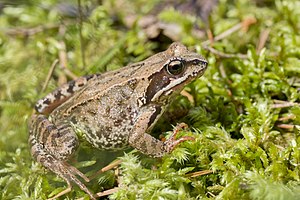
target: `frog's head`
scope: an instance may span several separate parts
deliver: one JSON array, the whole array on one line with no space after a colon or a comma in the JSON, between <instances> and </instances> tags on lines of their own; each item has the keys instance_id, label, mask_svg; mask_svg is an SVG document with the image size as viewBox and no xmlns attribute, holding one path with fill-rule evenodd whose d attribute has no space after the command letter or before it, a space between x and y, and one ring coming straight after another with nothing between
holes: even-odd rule
<instances>
[{"instance_id":1,"label":"frog's head","mask_svg":"<svg viewBox=\"0 0 300 200\"><path fill-rule=\"evenodd\" d=\"M145 98L146 102L164 103L176 92L180 92L184 86L188 84L197 78L203 75L207 67L208 62L204 58L198 54L190 51L183 45L179 43L173 43L167 50L159 54L154 55L160 57L156 59L150 59L158 61L151 66L156 69L150 70L153 72L148 78L149 82L145 92Z\"/></svg>"}]
</instances>

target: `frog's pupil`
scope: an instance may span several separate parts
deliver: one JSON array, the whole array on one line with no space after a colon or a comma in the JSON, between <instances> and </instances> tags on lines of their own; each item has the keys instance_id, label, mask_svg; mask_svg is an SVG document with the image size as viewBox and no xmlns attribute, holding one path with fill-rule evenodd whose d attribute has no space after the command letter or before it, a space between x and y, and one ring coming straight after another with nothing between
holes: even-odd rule
<instances>
[{"instance_id":1,"label":"frog's pupil","mask_svg":"<svg viewBox=\"0 0 300 200\"><path fill-rule=\"evenodd\" d=\"M184 69L184 65L183 65L182 61L180 61L176 60L178 61L173 61L170 63L169 64L167 68L168 72L173 75L176 75L180 74L183 70Z\"/></svg>"}]
</instances>

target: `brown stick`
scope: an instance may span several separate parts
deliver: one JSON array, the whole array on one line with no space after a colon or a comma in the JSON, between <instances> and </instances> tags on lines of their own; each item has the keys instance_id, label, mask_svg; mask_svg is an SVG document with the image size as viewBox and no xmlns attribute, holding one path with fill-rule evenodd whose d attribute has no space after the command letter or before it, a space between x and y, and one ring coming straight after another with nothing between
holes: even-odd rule
<instances>
[{"instance_id":1,"label":"brown stick","mask_svg":"<svg viewBox=\"0 0 300 200\"><path fill-rule=\"evenodd\" d=\"M296 125L286 124L278 124L277 127L285 129L293 129L295 126Z\"/></svg>"},{"instance_id":2,"label":"brown stick","mask_svg":"<svg viewBox=\"0 0 300 200\"><path fill-rule=\"evenodd\" d=\"M40 92L44 92L46 89L49 83L51 77L53 73L56 66L57 66L58 60L59 59L55 59L52 64L49 71L45 82L42 88L42 91Z\"/></svg>"},{"instance_id":3,"label":"brown stick","mask_svg":"<svg viewBox=\"0 0 300 200\"><path fill-rule=\"evenodd\" d=\"M300 106L300 104L299 103L291 102L283 102L281 103L276 103L272 105L271 104L271 108L283 108L296 106ZM275 100L274 102L276 102Z\"/></svg>"},{"instance_id":4,"label":"brown stick","mask_svg":"<svg viewBox=\"0 0 300 200\"><path fill-rule=\"evenodd\" d=\"M96 173L89 177L89 180L92 180L93 179L98 175L102 173L111 169L112 169L118 165L122 162L121 160L117 160L113 162L101 169L96 172Z\"/></svg>"},{"instance_id":5,"label":"brown stick","mask_svg":"<svg viewBox=\"0 0 300 200\"><path fill-rule=\"evenodd\" d=\"M247 55L243 54L232 54L224 53L215 49L212 47L207 46L203 46L203 48L209 51L214 54L220 56L218 57L227 58L234 58L247 59L248 57Z\"/></svg>"},{"instance_id":6,"label":"brown stick","mask_svg":"<svg viewBox=\"0 0 300 200\"><path fill-rule=\"evenodd\" d=\"M265 29L267 30L262 31L260 34L259 40L256 48L256 51L259 53L265 45L266 42L268 38L270 33L270 29Z\"/></svg>"},{"instance_id":7,"label":"brown stick","mask_svg":"<svg viewBox=\"0 0 300 200\"><path fill-rule=\"evenodd\" d=\"M200 171L187 174L185 175L192 178L204 175L213 173L213 171L211 170L202 170L204 171Z\"/></svg>"},{"instance_id":8,"label":"brown stick","mask_svg":"<svg viewBox=\"0 0 300 200\"><path fill-rule=\"evenodd\" d=\"M227 30L220 34L215 37L214 38L211 32L212 31L207 31L207 34L209 39L203 42L202 43L202 47L207 50L214 54L218 55L219 57L228 58L234 58L247 59L248 57L247 55L243 54L230 54L221 52L208 45L210 44L211 46L213 43L213 42L221 40L231 35L235 32L241 29L245 31L247 31L250 25L254 23L256 23L256 19L252 17L250 17L239 23Z\"/></svg>"},{"instance_id":9,"label":"brown stick","mask_svg":"<svg viewBox=\"0 0 300 200\"><path fill-rule=\"evenodd\" d=\"M7 35L12 36L19 36L26 37L34 35L38 33L43 32L46 30L59 28L60 24L47 24L45 25L40 25L35 27L29 28L18 28L4 29L4 31Z\"/></svg>"},{"instance_id":10,"label":"brown stick","mask_svg":"<svg viewBox=\"0 0 300 200\"><path fill-rule=\"evenodd\" d=\"M81 0L77 0L78 4L79 16L79 32L80 44L81 52L82 64L84 68L86 66L85 53L84 49L85 49L84 41L82 33L82 30L83 16L81 2Z\"/></svg>"},{"instance_id":11,"label":"brown stick","mask_svg":"<svg viewBox=\"0 0 300 200\"><path fill-rule=\"evenodd\" d=\"M70 69L69 71L68 64L68 59L67 54L66 45L64 41L65 40L61 40L59 41L60 45L59 54L60 67L68 77L69 77L73 80L77 79L78 78ZM63 39L64 34L65 34L66 28L65 26L60 26L59 33ZM66 80L62 81L60 81L59 84L62 84L66 82Z\"/></svg>"},{"instance_id":12,"label":"brown stick","mask_svg":"<svg viewBox=\"0 0 300 200\"><path fill-rule=\"evenodd\" d=\"M290 115L283 117L279 118L278 121L286 121L290 119L294 119L297 117L295 115L291 114Z\"/></svg>"},{"instance_id":13,"label":"brown stick","mask_svg":"<svg viewBox=\"0 0 300 200\"><path fill-rule=\"evenodd\" d=\"M256 23L256 19L252 17L250 17L232 27L229 29L225 31L213 38L213 41L209 36L210 39L201 43L203 44L201 45L205 46L211 44L212 42L221 40L227 37L242 28L243 28L244 31L246 31L248 27L252 24Z\"/></svg>"},{"instance_id":14,"label":"brown stick","mask_svg":"<svg viewBox=\"0 0 300 200\"><path fill-rule=\"evenodd\" d=\"M98 197L101 197L109 195L114 193L118 191L120 189L117 187L107 190L105 190L105 191L94 194Z\"/></svg>"}]
</instances>

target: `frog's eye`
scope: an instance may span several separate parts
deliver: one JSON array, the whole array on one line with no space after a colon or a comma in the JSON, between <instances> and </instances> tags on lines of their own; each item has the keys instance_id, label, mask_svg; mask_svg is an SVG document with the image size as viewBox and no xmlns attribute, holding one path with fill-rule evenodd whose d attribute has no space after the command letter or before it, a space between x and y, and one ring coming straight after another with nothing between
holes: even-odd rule
<instances>
[{"instance_id":1,"label":"frog's eye","mask_svg":"<svg viewBox=\"0 0 300 200\"><path fill-rule=\"evenodd\" d=\"M174 60L172 61L168 64L167 64L166 68L169 74L173 75L177 75L181 74L184 70L185 68L184 64L182 60Z\"/></svg>"}]
</instances>

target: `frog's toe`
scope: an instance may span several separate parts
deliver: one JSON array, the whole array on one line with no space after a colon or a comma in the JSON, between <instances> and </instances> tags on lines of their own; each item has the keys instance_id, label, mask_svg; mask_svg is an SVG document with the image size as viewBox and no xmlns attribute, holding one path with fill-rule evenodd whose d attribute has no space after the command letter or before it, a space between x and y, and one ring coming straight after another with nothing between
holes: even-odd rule
<instances>
[{"instance_id":1,"label":"frog's toe","mask_svg":"<svg viewBox=\"0 0 300 200\"><path fill-rule=\"evenodd\" d=\"M74 167L63 161L56 161L47 166L45 164L45 166L58 175L66 181L69 186L67 189L61 192L54 197L56 198L65 194L71 191L71 183L75 183L80 189L87 193L92 200L96 200L93 193L75 176L77 175L81 176L83 178L88 180L85 175L84 175L78 170Z\"/></svg>"},{"instance_id":2,"label":"frog's toe","mask_svg":"<svg viewBox=\"0 0 300 200\"><path fill-rule=\"evenodd\" d=\"M175 140L175 137L173 137L169 139L165 142L165 147L167 152L169 153L173 151L176 146L185 141L193 141L196 139L193 137L189 136L186 136L182 137L177 140Z\"/></svg>"},{"instance_id":3,"label":"frog's toe","mask_svg":"<svg viewBox=\"0 0 300 200\"><path fill-rule=\"evenodd\" d=\"M178 139L176 139L176 137L179 131L188 127L187 124L183 123L180 123L175 127L173 132L169 139L166 141L164 143L166 150L168 153L174 150L175 147L181 143L185 141L191 141L195 140L195 138L190 136L184 136Z\"/></svg>"}]
</instances>

